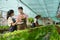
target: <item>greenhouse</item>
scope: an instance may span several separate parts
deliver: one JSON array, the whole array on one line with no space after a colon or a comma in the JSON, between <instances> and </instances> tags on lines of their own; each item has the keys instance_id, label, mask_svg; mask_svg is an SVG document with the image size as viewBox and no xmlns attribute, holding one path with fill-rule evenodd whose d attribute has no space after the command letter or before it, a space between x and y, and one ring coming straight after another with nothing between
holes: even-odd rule
<instances>
[{"instance_id":1,"label":"greenhouse","mask_svg":"<svg viewBox=\"0 0 60 40\"><path fill-rule=\"evenodd\" d=\"M0 0L0 40L60 40L60 0Z\"/></svg>"}]
</instances>

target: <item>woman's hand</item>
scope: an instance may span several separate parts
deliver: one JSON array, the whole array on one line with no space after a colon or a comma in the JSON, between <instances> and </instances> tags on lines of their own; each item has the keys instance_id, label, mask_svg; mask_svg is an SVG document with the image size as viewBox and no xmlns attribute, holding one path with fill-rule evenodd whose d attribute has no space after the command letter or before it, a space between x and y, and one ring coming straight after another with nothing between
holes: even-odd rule
<instances>
[{"instance_id":1,"label":"woman's hand","mask_svg":"<svg viewBox=\"0 0 60 40\"><path fill-rule=\"evenodd\" d=\"M16 23L12 23L12 26L14 26L18 23L14 22Z\"/></svg>"}]
</instances>

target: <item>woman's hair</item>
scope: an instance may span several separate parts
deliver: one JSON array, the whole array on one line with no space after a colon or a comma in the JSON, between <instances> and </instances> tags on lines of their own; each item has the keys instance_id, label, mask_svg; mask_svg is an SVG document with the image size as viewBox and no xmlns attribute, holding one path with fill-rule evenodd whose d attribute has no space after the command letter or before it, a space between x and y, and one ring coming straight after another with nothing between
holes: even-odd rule
<instances>
[{"instance_id":1,"label":"woman's hair","mask_svg":"<svg viewBox=\"0 0 60 40\"><path fill-rule=\"evenodd\" d=\"M35 18L39 17L40 19L41 15L37 15Z\"/></svg>"},{"instance_id":2,"label":"woman's hair","mask_svg":"<svg viewBox=\"0 0 60 40\"><path fill-rule=\"evenodd\" d=\"M10 15L15 12L13 11L15 10L9 10L7 13L7 19L12 16Z\"/></svg>"}]
</instances>

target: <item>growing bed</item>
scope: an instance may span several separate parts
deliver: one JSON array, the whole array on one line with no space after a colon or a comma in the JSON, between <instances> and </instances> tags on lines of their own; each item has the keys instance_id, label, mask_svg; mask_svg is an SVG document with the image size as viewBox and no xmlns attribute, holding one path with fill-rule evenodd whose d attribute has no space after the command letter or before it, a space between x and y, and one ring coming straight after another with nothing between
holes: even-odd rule
<instances>
[{"instance_id":1,"label":"growing bed","mask_svg":"<svg viewBox=\"0 0 60 40\"><path fill-rule=\"evenodd\" d=\"M24 30L20 30L12 32L6 33L0 36L0 39L3 40L60 40L60 35L59 35L55 26L56 25L50 25L46 26L42 26L37 28L36 26L36 28L32 28Z\"/></svg>"}]
</instances>

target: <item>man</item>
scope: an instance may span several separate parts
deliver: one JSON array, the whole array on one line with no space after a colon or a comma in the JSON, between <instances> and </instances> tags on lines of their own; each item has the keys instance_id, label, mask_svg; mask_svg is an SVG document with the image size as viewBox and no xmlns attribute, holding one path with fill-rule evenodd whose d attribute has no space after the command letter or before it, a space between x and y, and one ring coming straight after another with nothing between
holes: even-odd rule
<instances>
[{"instance_id":1,"label":"man","mask_svg":"<svg viewBox=\"0 0 60 40\"><path fill-rule=\"evenodd\" d=\"M23 8L22 7L18 7L19 14L16 21L18 25L19 23L19 26L17 28L18 30L23 29L25 29L27 26L26 22L27 24L27 15L23 13Z\"/></svg>"}]
</instances>

